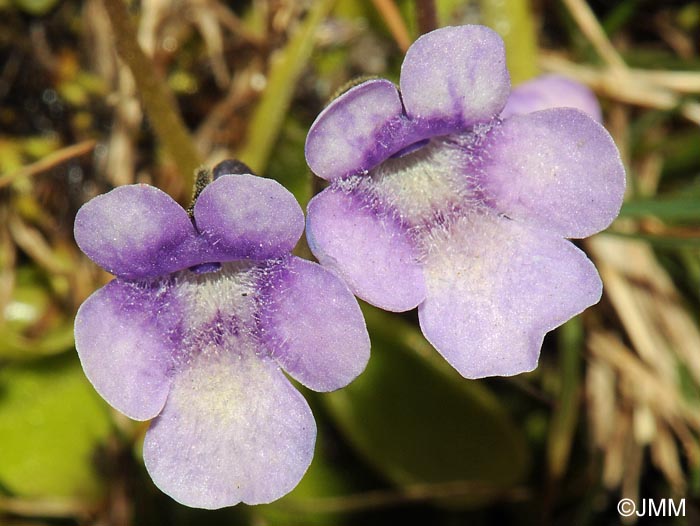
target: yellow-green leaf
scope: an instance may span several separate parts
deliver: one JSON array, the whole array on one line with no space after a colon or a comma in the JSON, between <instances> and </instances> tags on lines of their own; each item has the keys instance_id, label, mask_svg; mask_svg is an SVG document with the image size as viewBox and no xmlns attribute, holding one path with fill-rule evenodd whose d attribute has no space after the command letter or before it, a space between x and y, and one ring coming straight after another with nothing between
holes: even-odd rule
<instances>
[{"instance_id":1,"label":"yellow-green leaf","mask_svg":"<svg viewBox=\"0 0 700 526\"><path fill-rule=\"evenodd\" d=\"M6 366L0 370L0 483L14 494L27 497L73 497L90 498L101 494L101 480L96 467L96 459L99 446L109 434L111 426L108 410L86 379L76 357L66 355L33 362Z\"/></svg>"}]
</instances>

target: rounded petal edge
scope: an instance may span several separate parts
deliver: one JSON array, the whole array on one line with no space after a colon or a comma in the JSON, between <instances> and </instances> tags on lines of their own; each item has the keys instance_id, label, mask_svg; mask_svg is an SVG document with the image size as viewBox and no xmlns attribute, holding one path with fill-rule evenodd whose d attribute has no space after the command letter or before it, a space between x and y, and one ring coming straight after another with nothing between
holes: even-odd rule
<instances>
[{"instance_id":1,"label":"rounded petal edge","mask_svg":"<svg viewBox=\"0 0 700 526\"><path fill-rule=\"evenodd\" d=\"M367 171L403 146L395 144L401 140L403 106L396 85L386 80L378 79L367 81L352 88L330 103L318 116L308 132L305 147L306 160L313 173L327 181Z\"/></svg>"},{"instance_id":2,"label":"rounded petal edge","mask_svg":"<svg viewBox=\"0 0 700 526\"><path fill-rule=\"evenodd\" d=\"M106 270L120 277L131 279L154 277L186 267L193 263L187 259L190 255L182 251L183 245L191 243L195 238L196 233L185 210L166 193L150 185L138 184L118 187L105 194L97 196L82 206L75 217L74 236L80 249L94 261Z\"/></svg>"},{"instance_id":3,"label":"rounded petal edge","mask_svg":"<svg viewBox=\"0 0 700 526\"><path fill-rule=\"evenodd\" d=\"M404 229L392 217L376 212L362 204L358 197L329 187L309 202L307 218L307 239L311 250L322 265L335 271L358 297L385 310L400 312L415 308L425 297L425 283L422 267L416 255L416 250Z\"/></svg>"},{"instance_id":4,"label":"rounded petal edge","mask_svg":"<svg viewBox=\"0 0 700 526\"><path fill-rule=\"evenodd\" d=\"M170 387L169 368L169 350L165 338L151 323L155 304L151 303L147 293L134 284L121 282L117 279L92 294L79 308L75 321L75 344L84 372L99 394L112 406L134 420L147 420L156 416L164 406Z\"/></svg>"},{"instance_id":5,"label":"rounded petal edge","mask_svg":"<svg viewBox=\"0 0 700 526\"><path fill-rule=\"evenodd\" d=\"M176 374L166 406L146 433L143 452L145 465L156 486L177 501L187 506L210 509L232 506L239 503L262 504L281 498L298 484L312 460L316 435L316 425L308 404L272 361L264 360L253 354L217 360L208 359Z\"/></svg>"},{"instance_id":6,"label":"rounded petal edge","mask_svg":"<svg viewBox=\"0 0 700 526\"><path fill-rule=\"evenodd\" d=\"M504 42L496 32L484 26L466 25L437 29L418 38L408 50L401 71L400 88L407 115L412 119L449 122L464 128L477 122L487 121L497 116L505 105L510 91L510 78L506 66Z\"/></svg>"},{"instance_id":7,"label":"rounded petal edge","mask_svg":"<svg viewBox=\"0 0 700 526\"><path fill-rule=\"evenodd\" d=\"M292 257L277 273L268 291L261 318L273 356L285 371L308 388L322 392L332 391L345 386L357 377L365 368L370 356L370 342L363 316L356 299L342 280L332 272L315 263Z\"/></svg>"},{"instance_id":8,"label":"rounded petal edge","mask_svg":"<svg viewBox=\"0 0 700 526\"><path fill-rule=\"evenodd\" d=\"M486 156L487 160L481 168L483 175L481 184L493 207L498 211L514 219L532 223L568 238L583 238L605 229L617 216L621 208L626 184L625 169L614 141L605 128L581 111L573 108L555 108L512 117L493 130L494 136Z\"/></svg>"},{"instance_id":9,"label":"rounded petal edge","mask_svg":"<svg viewBox=\"0 0 700 526\"><path fill-rule=\"evenodd\" d=\"M248 174L235 175L230 174L221 176L207 186L200 194L194 208L194 214L196 225L203 239L208 243L210 261L228 261L238 259L249 259L260 260L278 257L291 251L301 236L304 228L304 213L292 194L276 181Z\"/></svg>"},{"instance_id":10,"label":"rounded petal edge","mask_svg":"<svg viewBox=\"0 0 700 526\"><path fill-rule=\"evenodd\" d=\"M442 356L464 377L472 379L494 376L509 376L533 370L537 365L542 342L545 334L599 301L602 293L602 282L593 264L584 253L570 242L548 232L539 231L506 219L481 217L476 221L466 222L455 230L428 262L428 297L419 307L419 322L425 336Z\"/></svg>"},{"instance_id":11,"label":"rounded petal edge","mask_svg":"<svg viewBox=\"0 0 700 526\"><path fill-rule=\"evenodd\" d=\"M578 109L587 114L597 122L602 123L602 114L599 102L594 93L586 86L566 77L554 74L546 74L519 85L513 89L507 103L500 116L503 120L514 115L521 115L558 107L568 107Z\"/></svg>"}]
</instances>

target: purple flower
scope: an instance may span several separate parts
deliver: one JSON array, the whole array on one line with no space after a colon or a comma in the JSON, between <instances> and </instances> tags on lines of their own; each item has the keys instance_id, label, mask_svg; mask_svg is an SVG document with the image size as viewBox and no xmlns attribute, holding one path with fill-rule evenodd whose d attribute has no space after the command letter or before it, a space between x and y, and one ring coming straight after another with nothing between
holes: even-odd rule
<instances>
[{"instance_id":1,"label":"purple flower","mask_svg":"<svg viewBox=\"0 0 700 526\"><path fill-rule=\"evenodd\" d=\"M462 375L469 378L515 374L535 368L544 334L599 300L603 286L591 261L566 238L583 238L604 229L618 215L625 186L624 169L614 143L603 127L578 109L560 108L498 118L511 91L502 42L494 31L480 25L443 28L420 37L408 51L401 70L400 91L387 80L370 80L346 92L321 113L308 133L306 159L314 173L331 184L308 204L307 235L312 251L322 264L337 271L360 298L390 311L405 311L418 306L419 323L427 339Z\"/></svg>"},{"instance_id":2,"label":"purple flower","mask_svg":"<svg viewBox=\"0 0 700 526\"><path fill-rule=\"evenodd\" d=\"M505 106L500 115L500 119L506 119L514 115L519 115L557 107L567 107L576 108L586 113L598 122L602 122L602 115L600 106L593 92L585 86L568 78L553 74L546 74L519 85L512 91Z\"/></svg>"},{"instance_id":3,"label":"purple flower","mask_svg":"<svg viewBox=\"0 0 700 526\"><path fill-rule=\"evenodd\" d=\"M81 249L97 263L118 277L94 294L79 308L75 323L76 347L86 374L99 393L118 410L137 421L155 418L146 434L143 453L146 467L158 488L189 507L216 508L233 505L241 501L252 504L270 502L292 490L309 466L313 454L316 428L309 406L281 370L313 390L330 391L346 385L364 369L369 355L369 340L359 306L345 284L333 272L289 254L304 229L303 213L291 194L276 182L249 175L223 175L207 186L197 198L192 220L179 205L159 189L145 185L122 186L82 206L76 218L75 237Z\"/></svg>"}]
</instances>

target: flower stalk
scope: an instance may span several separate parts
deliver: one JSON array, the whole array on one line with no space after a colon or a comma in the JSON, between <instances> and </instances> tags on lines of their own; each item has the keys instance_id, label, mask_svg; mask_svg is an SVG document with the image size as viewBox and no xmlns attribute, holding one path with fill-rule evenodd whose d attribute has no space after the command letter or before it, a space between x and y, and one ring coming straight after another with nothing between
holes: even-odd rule
<instances>
[{"instance_id":1,"label":"flower stalk","mask_svg":"<svg viewBox=\"0 0 700 526\"><path fill-rule=\"evenodd\" d=\"M197 151L178 110L174 97L163 80L154 71L154 65L139 46L134 25L130 17L126 4L121 0L103 0L112 26L116 49L118 54L131 70L144 107L153 128L167 155L172 161L179 172L185 188L191 188L194 182L194 174L203 161Z\"/></svg>"}]
</instances>

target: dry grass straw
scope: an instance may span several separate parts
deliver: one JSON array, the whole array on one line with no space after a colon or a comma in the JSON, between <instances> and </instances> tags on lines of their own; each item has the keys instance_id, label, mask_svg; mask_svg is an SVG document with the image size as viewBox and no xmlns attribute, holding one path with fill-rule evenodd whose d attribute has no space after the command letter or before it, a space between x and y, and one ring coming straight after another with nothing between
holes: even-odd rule
<instances>
[{"instance_id":1,"label":"dry grass straw","mask_svg":"<svg viewBox=\"0 0 700 526\"><path fill-rule=\"evenodd\" d=\"M590 354L586 380L588 411L594 445L604 454L603 483L610 488L621 488L624 497L638 500L645 448L649 449L652 461L679 495L686 489L686 479L682 465L684 455L693 466L700 466L700 413L683 392L681 371L687 371L694 386L700 385L700 332L669 275L659 263L650 247L641 241L619 239L611 236L597 236L587 241L587 248L598 265L606 296L618 318L613 322L606 320L588 332L587 347ZM700 124L700 104L682 100L682 95L700 93L700 73L630 69L610 41L586 2L582 0L563 0L576 23L603 61L604 67L574 64L560 55L543 52L539 62L544 69L574 78L614 101L610 115L611 130L621 148L623 159L630 165L627 149L628 111L624 104L664 110L678 109L686 119ZM664 160L657 156L645 156L639 163L638 175L640 191L646 196L655 194ZM644 222L621 225L617 226L633 231L645 228ZM612 329L618 320L621 327Z\"/></svg>"},{"instance_id":2,"label":"dry grass straw","mask_svg":"<svg viewBox=\"0 0 700 526\"><path fill-rule=\"evenodd\" d=\"M92 140L88 140L60 149L33 163L25 166L16 171L0 177L0 188L5 187L20 179L35 176L47 172L56 167L72 160L86 155L92 152L96 145L96 141Z\"/></svg>"},{"instance_id":3,"label":"dry grass straw","mask_svg":"<svg viewBox=\"0 0 700 526\"><path fill-rule=\"evenodd\" d=\"M700 73L677 71L642 70L629 68L610 41L586 2L582 0L563 0L581 31L587 38L605 64L603 68L575 64L563 57L552 53L542 53L539 61L542 68L547 71L559 73L575 79L587 85L600 94L610 99L638 106L663 110L679 109L680 113L690 121L700 125L700 104L696 102L683 101L682 94L700 94Z\"/></svg>"},{"instance_id":4,"label":"dry grass straw","mask_svg":"<svg viewBox=\"0 0 700 526\"><path fill-rule=\"evenodd\" d=\"M375 7L382 17L399 48L402 52L406 52L412 42L411 37L405 22L396 4L393 0L371 0Z\"/></svg>"},{"instance_id":5,"label":"dry grass straw","mask_svg":"<svg viewBox=\"0 0 700 526\"><path fill-rule=\"evenodd\" d=\"M700 412L684 394L682 372L686 370L694 385L700 385L700 333L665 269L659 265L651 249L642 242L618 239L611 236L599 236L589 241L588 246L598 265L607 296L625 333L599 327L592 331L588 340L591 359L587 381L587 391L594 444L603 450L605 458L604 483L609 487L621 486L627 498L636 498L640 471L635 461L646 446L650 448L652 460L677 492L683 492L686 484L676 440L682 445L688 460L694 466L700 465Z\"/></svg>"}]
</instances>

